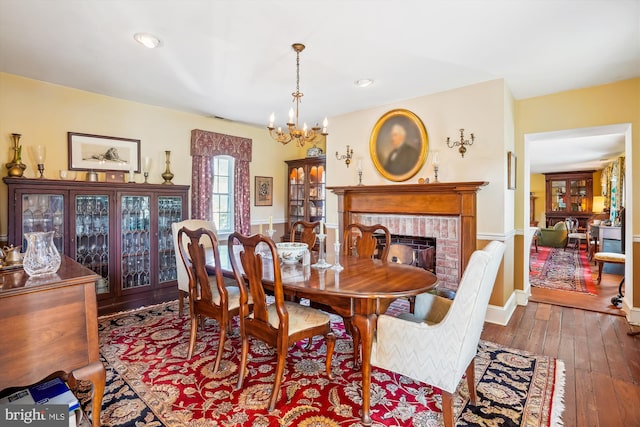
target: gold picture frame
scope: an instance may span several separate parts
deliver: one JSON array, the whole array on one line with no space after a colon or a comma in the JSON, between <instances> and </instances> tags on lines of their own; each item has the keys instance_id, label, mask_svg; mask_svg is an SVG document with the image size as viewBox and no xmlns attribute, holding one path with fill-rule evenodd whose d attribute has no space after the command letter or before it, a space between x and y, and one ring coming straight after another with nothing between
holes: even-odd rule
<instances>
[{"instance_id":1,"label":"gold picture frame","mask_svg":"<svg viewBox=\"0 0 640 427\"><path fill-rule=\"evenodd\" d=\"M273 177L255 176L255 199L254 206L272 206L273 202Z\"/></svg>"},{"instance_id":2,"label":"gold picture frame","mask_svg":"<svg viewBox=\"0 0 640 427\"><path fill-rule=\"evenodd\" d=\"M510 151L508 153L507 163L508 179L507 188L510 190L516 190L516 182L517 162L517 158L514 152Z\"/></svg>"},{"instance_id":3,"label":"gold picture frame","mask_svg":"<svg viewBox=\"0 0 640 427\"><path fill-rule=\"evenodd\" d=\"M370 156L378 172L387 179L398 182L407 180L417 174L424 164L428 151L429 142L425 126L418 116L409 110L401 109L394 109L384 114L375 124L370 139Z\"/></svg>"}]
</instances>

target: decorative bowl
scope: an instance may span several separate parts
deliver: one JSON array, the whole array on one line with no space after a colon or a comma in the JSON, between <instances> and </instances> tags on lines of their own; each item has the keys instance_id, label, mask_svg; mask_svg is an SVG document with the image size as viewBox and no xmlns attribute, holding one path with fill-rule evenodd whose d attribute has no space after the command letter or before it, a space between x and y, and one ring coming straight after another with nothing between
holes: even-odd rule
<instances>
[{"instance_id":1,"label":"decorative bowl","mask_svg":"<svg viewBox=\"0 0 640 427\"><path fill-rule=\"evenodd\" d=\"M70 180L72 181L76 179L76 171L60 170L59 173L61 179L64 180Z\"/></svg>"},{"instance_id":2,"label":"decorative bowl","mask_svg":"<svg viewBox=\"0 0 640 427\"><path fill-rule=\"evenodd\" d=\"M304 243L294 242L276 242L276 247L278 255L284 264L294 264L299 262L303 257L305 253L308 249L308 244Z\"/></svg>"}]
</instances>

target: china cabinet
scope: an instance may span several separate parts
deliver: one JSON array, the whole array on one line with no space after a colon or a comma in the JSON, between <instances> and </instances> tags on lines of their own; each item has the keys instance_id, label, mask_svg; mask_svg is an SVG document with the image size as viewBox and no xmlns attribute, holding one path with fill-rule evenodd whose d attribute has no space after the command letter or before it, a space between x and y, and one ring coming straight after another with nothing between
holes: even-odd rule
<instances>
[{"instance_id":1,"label":"china cabinet","mask_svg":"<svg viewBox=\"0 0 640 427\"><path fill-rule=\"evenodd\" d=\"M326 221L325 202L326 179L325 168L326 168L325 157L308 157L303 159L299 159L286 161L287 167L288 192L287 195L287 223L285 229L285 235L282 240L288 240L292 224L301 220L312 222L319 221Z\"/></svg>"},{"instance_id":2,"label":"china cabinet","mask_svg":"<svg viewBox=\"0 0 640 427\"><path fill-rule=\"evenodd\" d=\"M7 178L3 180L8 186L9 215L8 230L8 243L26 246L25 233L33 231L54 231L54 243L61 254L67 255L97 274L96 289L99 309L101 314L153 303L175 298L176 280L176 259L171 236L171 223L186 219L188 186L170 185L93 182L40 179Z\"/></svg>"},{"instance_id":3,"label":"china cabinet","mask_svg":"<svg viewBox=\"0 0 640 427\"><path fill-rule=\"evenodd\" d=\"M584 171L580 172L554 173L545 174L546 178L546 212L545 212L547 227L552 227L556 222L563 221L568 217L575 217L579 223L579 228L586 229L587 222L592 215L593 183L593 171Z\"/></svg>"}]
</instances>

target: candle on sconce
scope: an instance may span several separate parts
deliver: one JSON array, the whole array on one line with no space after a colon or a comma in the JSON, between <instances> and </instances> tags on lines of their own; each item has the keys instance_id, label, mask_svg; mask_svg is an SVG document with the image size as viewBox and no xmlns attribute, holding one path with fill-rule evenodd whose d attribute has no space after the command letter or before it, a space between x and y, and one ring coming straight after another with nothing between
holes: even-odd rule
<instances>
[{"instance_id":1,"label":"candle on sconce","mask_svg":"<svg viewBox=\"0 0 640 427\"><path fill-rule=\"evenodd\" d=\"M357 163L357 169L358 171L362 171L362 161L360 158Z\"/></svg>"},{"instance_id":2,"label":"candle on sconce","mask_svg":"<svg viewBox=\"0 0 640 427\"><path fill-rule=\"evenodd\" d=\"M269 230L273 230L272 216L269 216Z\"/></svg>"},{"instance_id":3,"label":"candle on sconce","mask_svg":"<svg viewBox=\"0 0 640 427\"><path fill-rule=\"evenodd\" d=\"M269 118L269 128L273 128L275 119L275 114L272 112Z\"/></svg>"}]
</instances>

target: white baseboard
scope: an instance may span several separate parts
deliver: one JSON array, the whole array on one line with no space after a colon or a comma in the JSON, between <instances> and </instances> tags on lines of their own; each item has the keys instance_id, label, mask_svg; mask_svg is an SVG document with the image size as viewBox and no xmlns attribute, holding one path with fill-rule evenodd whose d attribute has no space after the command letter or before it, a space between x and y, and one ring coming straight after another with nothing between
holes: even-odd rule
<instances>
[{"instance_id":1,"label":"white baseboard","mask_svg":"<svg viewBox=\"0 0 640 427\"><path fill-rule=\"evenodd\" d=\"M508 324L509 321L515 310L517 304L516 300L517 300L516 292L513 292L507 301L504 306L489 305L487 311L485 319L486 322L497 324L504 326Z\"/></svg>"},{"instance_id":2,"label":"white baseboard","mask_svg":"<svg viewBox=\"0 0 640 427\"><path fill-rule=\"evenodd\" d=\"M640 325L640 308L636 308L629 306L626 298L622 300L623 306L622 308L626 315L627 320L629 324L634 325Z\"/></svg>"},{"instance_id":3,"label":"white baseboard","mask_svg":"<svg viewBox=\"0 0 640 427\"><path fill-rule=\"evenodd\" d=\"M527 291L519 290L515 290L516 298L517 305L522 305L526 306L528 303L528 298L531 296L530 287Z\"/></svg>"}]
</instances>

